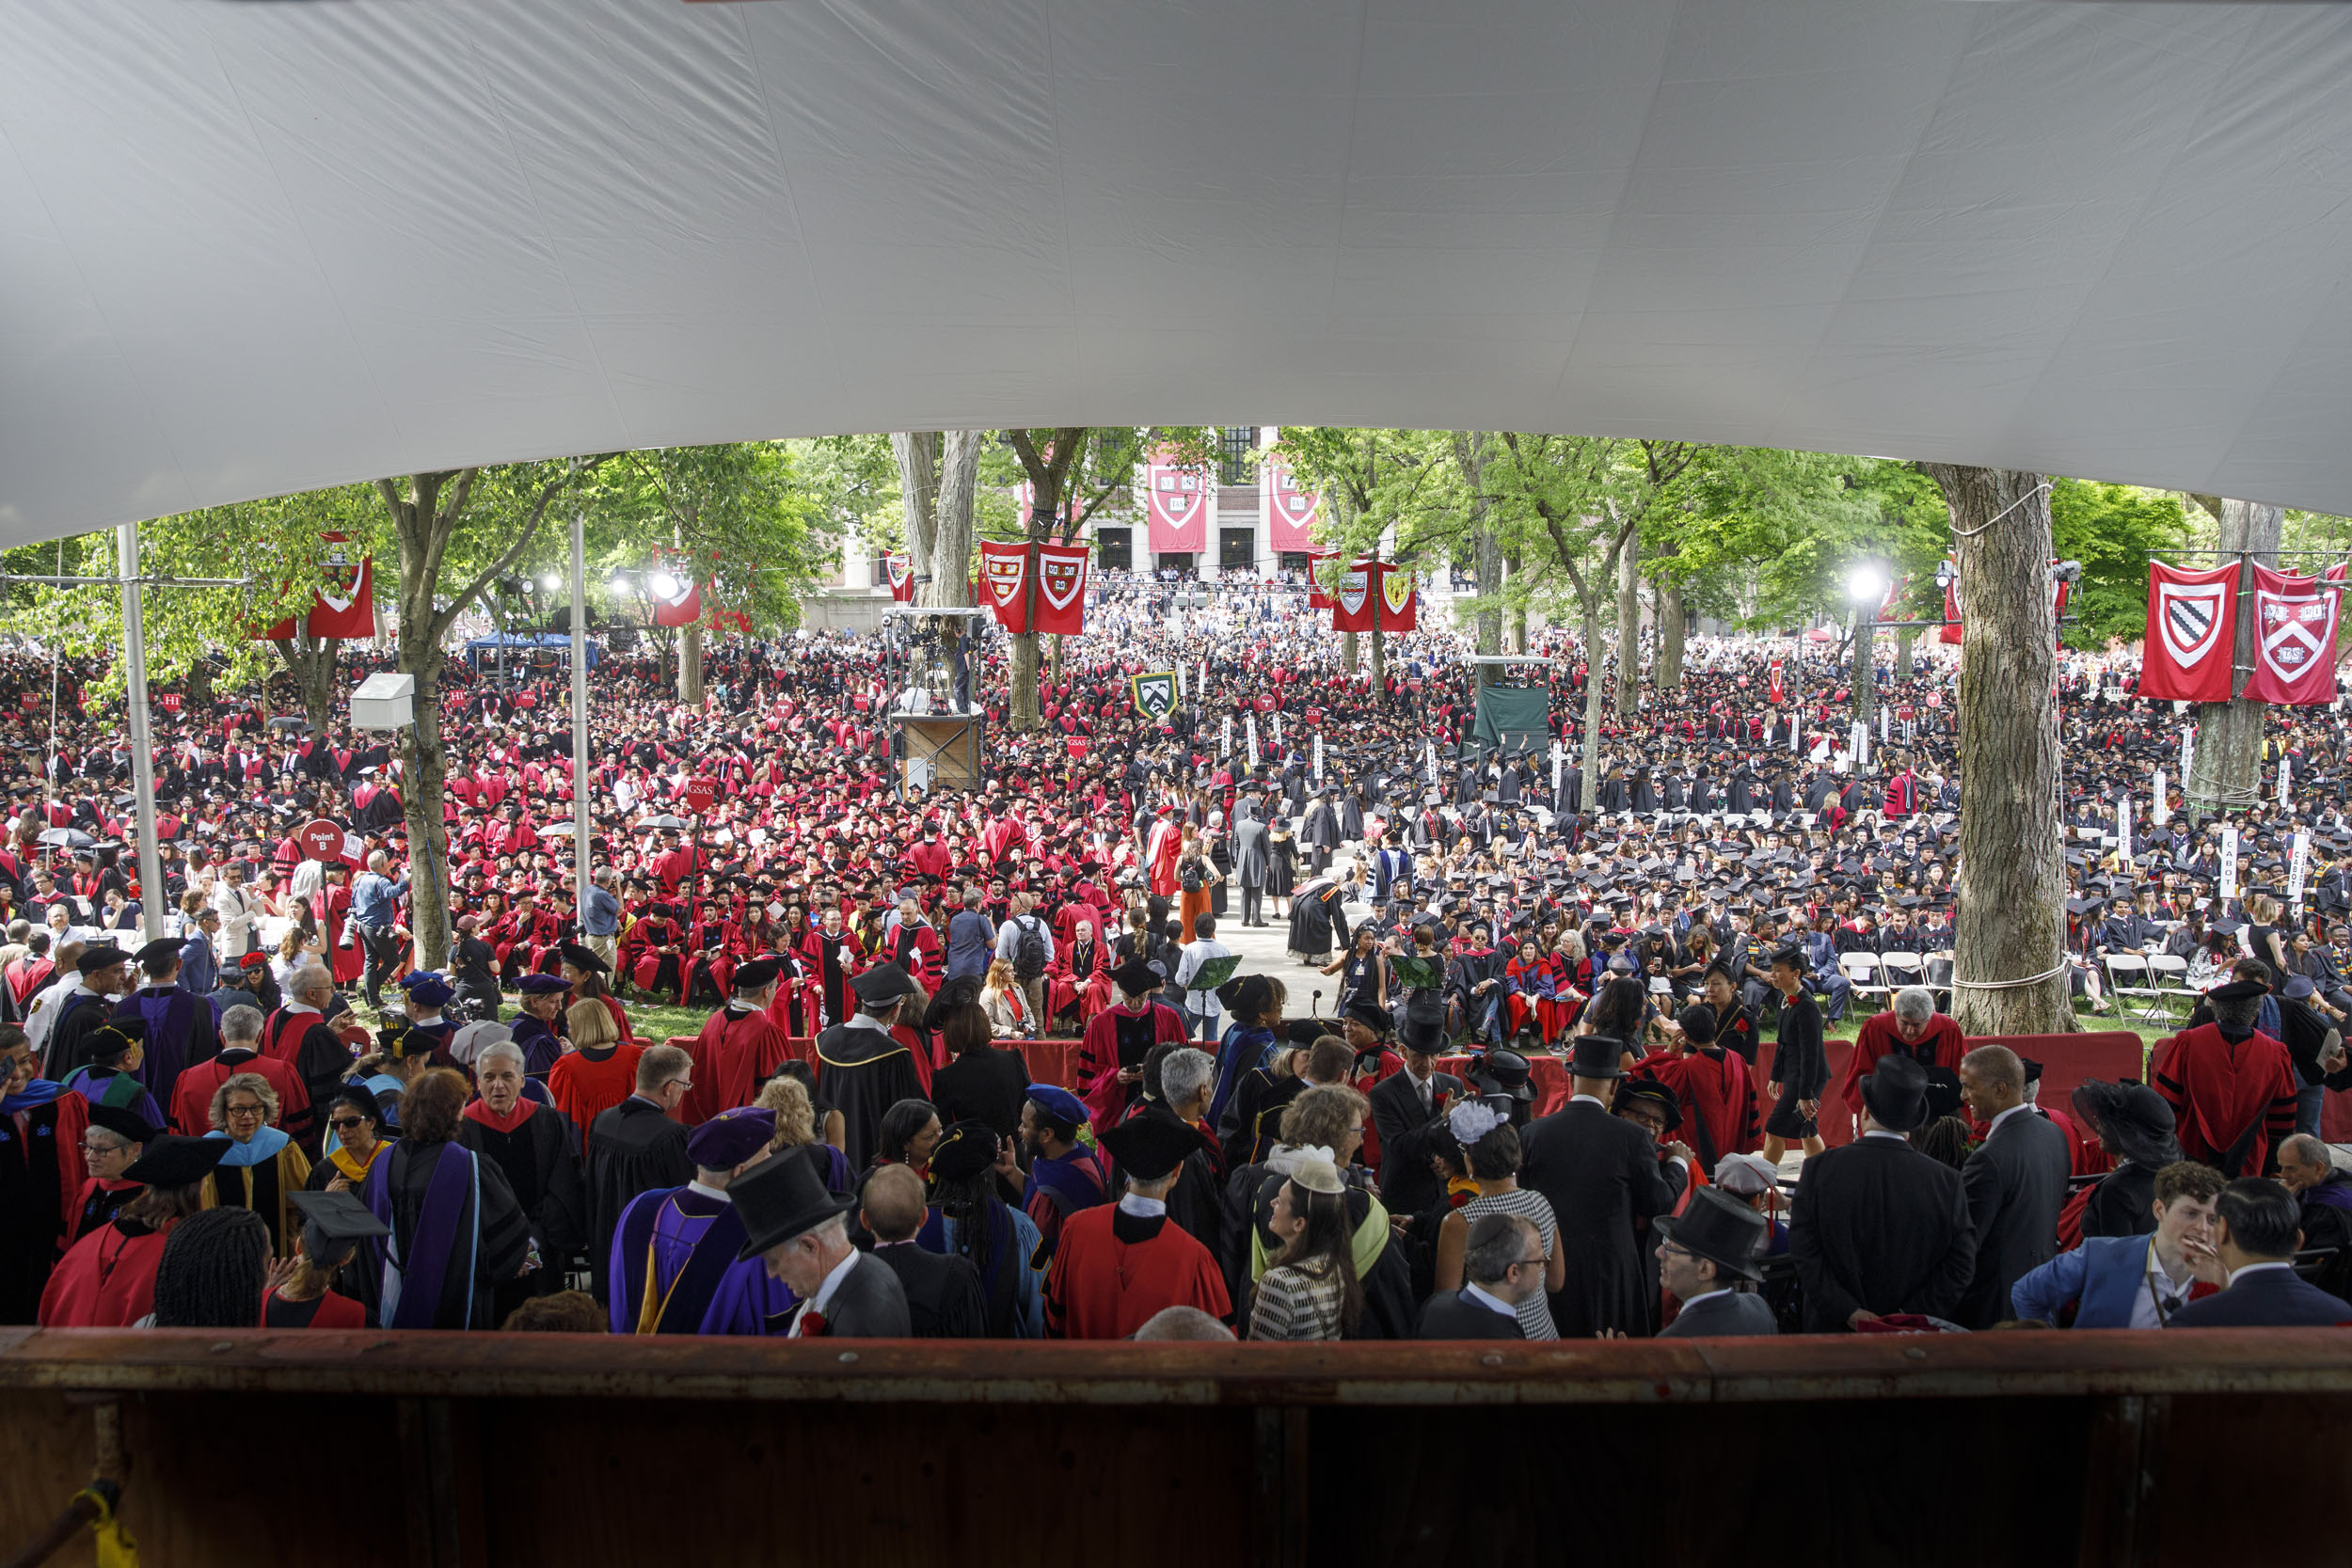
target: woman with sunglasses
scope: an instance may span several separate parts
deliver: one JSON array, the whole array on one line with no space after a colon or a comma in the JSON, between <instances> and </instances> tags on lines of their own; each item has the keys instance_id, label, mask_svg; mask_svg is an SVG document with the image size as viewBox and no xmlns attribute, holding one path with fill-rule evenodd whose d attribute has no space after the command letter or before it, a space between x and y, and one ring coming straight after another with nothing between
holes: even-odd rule
<instances>
[{"instance_id":1,"label":"woman with sunglasses","mask_svg":"<svg viewBox=\"0 0 2352 1568\"><path fill-rule=\"evenodd\" d=\"M321 1161L312 1168L305 1185L308 1191L358 1191L391 1142L382 1137L382 1118L375 1094L364 1084L351 1084L341 1088L326 1108L326 1117L328 1133Z\"/></svg>"}]
</instances>

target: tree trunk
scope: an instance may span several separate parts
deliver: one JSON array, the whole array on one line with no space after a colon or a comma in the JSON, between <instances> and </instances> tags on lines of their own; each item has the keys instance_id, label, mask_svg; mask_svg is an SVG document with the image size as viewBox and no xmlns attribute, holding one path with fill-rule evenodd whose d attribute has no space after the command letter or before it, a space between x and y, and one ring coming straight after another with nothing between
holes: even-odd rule
<instances>
[{"instance_id":1,"label":"tree trunk","mask_svg":"<svg viewBox=\"0 0 2352 1568\"><path fill-rule=\"evenodd\" d=\"M400 795L411 849L410 882L412 960L416 969L438 971L446 967L449 946L447 829L442 810L447 758L439 725L438 679L444 658L435 629L434 595L438 574L421 569L421 562L438 553L427 551L421 533L429 527L435 512L434 486L419 498L420 523L400 528L403 566L395 667L414 679L414 722L397 733L397 752L402 765Z\"/></svg>"},{"instance_id":2,"label":"tree trunk","mask_svg":"<svg viewBox=\"0 0 2352 1568\"><path fill-rule=\"evenodd\" d=\"M1677 690L1682 683L1688 627L1683 586L1678 578L1670 577L1660 583L1658 590L1659 628L1659 653L1654 683L1660 690Z\"/></svg>"},{"instance_id":3,"label":"tree trunk","mask_svg":"<svg viewBox=\"0 0 2352 1568\"><path fill-rule=\"evenodd\" d=\"M1342 633L1341 655L1343 669L1351 677L1357 670L1359 659L1359 641L1357 633L1351 631Z\"/></svg>"},{"instance_id":4,"label":"tree trunk","mask_svg":"<svg viewBox=\"0 0 2352 1568\"><path fill-rule=\"evenodd\" d=\"M1455 463L1469 486L1474 542L1473 567L1476 594L1483 600L1492 600L1502 590L1503 579L1502 555L1488 519L1489 510L1485 491L1487 452L1485 432L1453 432ZM1501 608L1490 605L1475 616L1474 643L1477 654L1490 657L1502 654L1503 621ZM1476 666L1475 686L1493 684L1496 667Z\"/></svg>"},{"instance_id":5,"label":"tree trunk","mask_svg":"<svg viewBox=\"0 0 2352 1568\"><path fill-rule=\"evenodd\" d=\"M1599 777L1600 751L1599 747L1603 705L1603 686L1598 653L1600 645L1600 623L1597 594L1583 603L1583 638L1586 667L1584 729L1581 769L1582 786L1577 810L1588 814L1596 810Z\"/></svg>"},{"instance_id":6,"label":"tree trunk","mask_svg":"<svg viewBox=\"0 0 2352 1568\"><path fill-rule=\"evenodd\" d=\"M1386 633L1375 628L1370 636L1370 656L1371 680L1370 698L1375 708L1379 705L1384 690Z\"/></svg>"},{"instance_id":7,"label":"tree trunk","mask_svg":"<svg viewBox=\"0 0 2352 1568\"><path fill-rule=\"evenodd\" d=\"M1953 526L1962 600L1967 607L1959 689L1959 764L1962 779L1960 870L1956 887L1954 1019L1967 1036L2072 1032L2075 1028L2063 957L2064 872L2058 801L2059 776L2058 728L2054 693L2056 634L2049 569L2053 536L2046 492L2036 474L1924 463L1947 499ZM1996 985L2044 975L2033 984L1978 990L1965 984Z\"/></svg>"},{"instance_id":8,"label":"tree trunk","mask_svg":"<svg viewBox=\"0 0 2352 1568\"><path fill-rule=\"evenodd\" d=\"M934 539L940 435L937 431L892 432L891 442L900 479L904 529L911 572L917 586L917 602L929 605L943 602L930 596L930 585L926 580L933 576Z\"/></svg>"},{"instance_id":9,"label":"tree trunk","mask_svg":"<svg viewBox=\"0 0 2352 1568\"><path fill-rule=\"evenodd\" d=\"M700 706L705 697L704 664L704 627L699 624L681 627L676 689L679 702L691 706Z\"/></svg>"},{"instance_id":10,"label":"tree trunk","mask_svg":"<svg viewBox=\"0 0 2352 1568\"><path fill-rule=\"evenodd\" d=\"M294 678L309 733L315 737L325 737L331 720L337 667L338 639L313 640L306 632L296 640L280 640L275 644Z\"/></svg>"},{"instance_id":11,"label":"tree trunk","mask_svg":"<svg viewBox=\"0 0 2352 1568\"><path fill-rule=\"evenodd\" d=\"M2234 699L2229 703L2198 705L2194 776L2185 783L2190 804L2209 812L2224 813L2254 804L2261 797L2262 741L2265 705ZM2218 549L2242 561L2233 691L2242 689L2254 661L2257 632L2250 595L2252 563L2276 568L2282 530L2282 512L2279 506L2233 499L2218 499Z\"/></svg>"},{"instance_id":12,"label":"tree trunk","mask_svg":"<svg viewBox=\"0 0 2352 1568\"><path fill-rule=\"evenodd\" d=\"M1865 606L1857 614L1851 673L1852 689L1851 708L1855 718L1867 726L1875 722L1874 643L1876 624L1873 606Z\"/></svg>"},{"instance_id":13,"label":"tree trunk","mask_svg":"<svg viewBox=\"0 0 2352 1568\"><path fill-rule=\"evenodd\" d=\"M1524 656L1528 650L1528 613L1523 602L1512 610L1509 626L1510 643L1508 651L1517 656ZM1503 581L1515 581L1522 571L1520 558L1515 554L1502 557ZM1590 643L1587 648L1588 662L1591 657Z\"/></svg>"},{"instance_id":14,"label":"tree trunk","mask_svg":"<svg viewBox=\"0 0 2352 1568\"><path fill-rule=\"evenodd\" d=\"M1914 674L1914 655L1917 633L1907 631L1898 634L1897 674L1899 680L1908 680Z\"/></svg>"},{"instance_id":15,"label":"tree trunk","mask_svg":"<svg viewBox=\"0 0 2352 1568\"><path fill-rule=\"evenodd\" d=\"M1637 539L1627 537L1619 547L1617 566L1617 672L1615 683L1616 707L1620 718L1631 720L1638 711L1640 663L1640 605L1639 547Z\"/></svg>"}]
</instances>

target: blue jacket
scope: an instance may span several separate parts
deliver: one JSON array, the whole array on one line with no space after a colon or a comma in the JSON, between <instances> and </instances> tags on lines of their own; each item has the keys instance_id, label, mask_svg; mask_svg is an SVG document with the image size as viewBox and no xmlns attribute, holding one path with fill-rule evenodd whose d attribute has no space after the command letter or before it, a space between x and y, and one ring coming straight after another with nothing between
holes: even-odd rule
<instances>
[{"instance_id":1,"label":"blue jacket","mask_svg":"<svg viewBox=\"0 0 2352 1568\"><path fill-rule=\"evenodd\" d=\"M2080 1302L2073 1326L2084 1328L2129 1328L2135 1301L2144 1288L2150 1236L2087 1238L2075 1250L2060 1253L2021 1277L2011 1291L2012 1312L2018 1319L2042 1319L2055 1323L2066 1302Z\"/></svg>"}]
</instances>

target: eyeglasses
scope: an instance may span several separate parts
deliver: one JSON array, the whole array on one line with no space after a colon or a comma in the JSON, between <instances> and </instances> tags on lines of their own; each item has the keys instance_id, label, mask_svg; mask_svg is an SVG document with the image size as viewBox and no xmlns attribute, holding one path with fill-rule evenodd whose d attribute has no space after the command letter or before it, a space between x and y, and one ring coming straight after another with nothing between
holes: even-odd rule
<instances>
[{"instance_id":1,"label":"eyeglasses","mask_svg":"<svg viewBox=\"0 0 2352 1568\"><path fill-rule=\"evenodd\" d=\"M126 1153L129 1146L120 1144L102 1144L85 1139L81 1147L86 1154L96 1156L115 1155Z\"/></svg>"},{"instance_id":2,"label":"eyeglasses","mask_svg":"<svg viewBox=\"0 0 2352 1568\"><path fill-rule=\"evenodd\" d=\"M224 1115L230 1117L257 1117L264 1115L264 1107L258 1105L243 1106L231 1105L224 1108Z\"/></svg>"},{"instance_id":3,"label":"eyeglasses","mask_svg":"<svg viewBox=\"0 0 2352 1568\"><path fill-rule=\"evenodd\" d=\"M331 1118L328 1124L335 1131L348 1131L363 1126L363 1118L354 1117L343 1117L342 1118Z\"/></svg>"},{"instance_id":4,"label":"eyeglasses","mask_svg":"<svg viewBox=\"0 0 2352 1568\"><path fill-rule=\"evenodd\" d=\"M1523 1267L1542 1267L1548 1260L1541 1256L1530 1259L1523 1259L1516 1260L1509 1266L1513 1268Z\"/></svg>"}]
</instances>

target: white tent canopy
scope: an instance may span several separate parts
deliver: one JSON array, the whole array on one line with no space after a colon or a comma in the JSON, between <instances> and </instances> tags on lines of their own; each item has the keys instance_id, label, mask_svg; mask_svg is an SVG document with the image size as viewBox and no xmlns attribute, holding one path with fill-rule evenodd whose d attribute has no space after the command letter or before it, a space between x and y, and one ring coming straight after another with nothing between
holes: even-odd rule
<instances>
[{"instance_id":1,"label":"white tent canopy","mask_svg":"<svg viewBox=\"0 0 2352 1568\"><path fill-rule=\"evenodd\" d=\"M407 469L663 444L878 429L1237 420L1642 434L2000 464L2352 512L2352 11L2338 6L1932 0L7 0L0 8L0 543Z\"/></svg>"}]
</instances>

